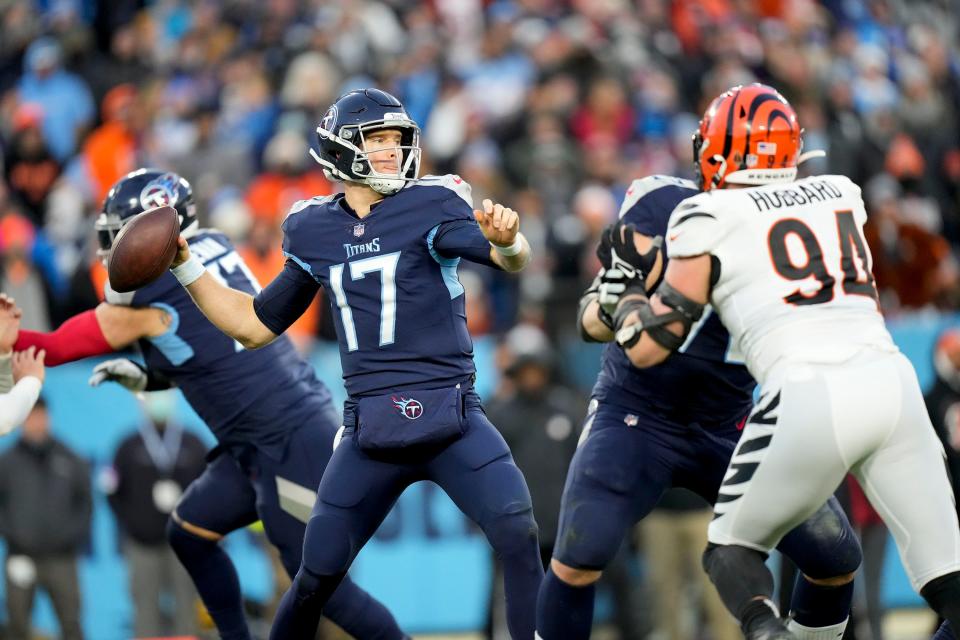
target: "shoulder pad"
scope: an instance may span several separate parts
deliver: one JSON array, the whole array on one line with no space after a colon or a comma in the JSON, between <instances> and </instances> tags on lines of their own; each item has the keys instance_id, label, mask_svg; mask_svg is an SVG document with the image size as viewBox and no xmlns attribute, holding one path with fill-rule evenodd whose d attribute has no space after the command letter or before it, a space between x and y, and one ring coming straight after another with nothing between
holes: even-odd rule
<instances>
[{"instance_id":1,"label":"shoulder pad","mask_svg":"<svg viewBox=\"0 0 960 640\"><path fill-rule=\"evenodd\" d=\"M717 199L712 192L704 192L686 199L676 206L671 214L666 237L668 257L690 257L710 253L724 237L728 229L728 220L717 212Z\"/></svg>"},{"instance_id":2,"label":"shoulder pad","mask_svg":"<svg viewBox=\"0 0 960 640\"><path fill-rule=\"evenodd\" d=\"M429 175L419 178L414 184L422 186L440 186L448 189L454 192L468 204L473 209L473 203L471 189L470 185L458 175L452 174L446 174L438 176Z\"/></svg>"},{"instance_id":3,"label":"shoulder pad","mask_svg":"<svg viewBox=\"0 0 960 640\"><path fill-rule=\"evenodd\" d=\"M656 190L666 186L672 186L690 189L697 190L697 186L692 181L671 176L663 175L653 175L642 178L633 180L625 195L624 200L619 213L619 217L622 217L646 195Z\"/></svg>"},{"instance_id":4,"label":"shoulder pad","mask_svg":"<svg viewBox=\"0 0 960 640\"><path fill-rule=\"evenodd\" d=\"M308 207L317 205L321 205L335 199L335 194L320 196L316 196L309 199L296 201L291 207L285 217L285 220L294 214L304 210Z\"/></svg>"},{"instance_id":5,"label":"shoulder pad","mask_svg":"<svg viewBox=\"0 0 960 640\"><path fill-rule=\"evenodd\" d=\"M104 298L107 303L120 306L129 306L132 304L135 291L122 293L114 291L107 280L104 285Z\"/></svg>"}]
</instances>

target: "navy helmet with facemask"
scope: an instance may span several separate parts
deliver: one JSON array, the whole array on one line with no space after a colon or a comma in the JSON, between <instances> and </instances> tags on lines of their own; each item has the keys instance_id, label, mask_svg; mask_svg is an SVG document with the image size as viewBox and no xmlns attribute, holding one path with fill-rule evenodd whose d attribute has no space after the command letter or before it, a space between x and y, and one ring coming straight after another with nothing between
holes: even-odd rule
<instances>
[{"instance_id":1,"label":"navy helmet with facemask","mask_svg":"<svg viewBox=\"0 0 960 640\"><path fill-rule=\"evenodd\" d=\"M390 94L378 89L372 88L352 91L340 97L329 109L317 129L319 153L311 148L311 153L315 160L322 165L328 179L363 183L382 195L390 195L399 191L408 181L417 180L420 163L420 129L406 112L401 102ZM396 149L398 160L396 173L385 173L374 168L364 149L365 139L372 131L394 129L401 132L401 143Z\"/></svg>"},{"instance_id":2,"label":"navy helmet with facemask","mask_svg":"<svg viewBox=\"0 0 960 640\"><path fill-rule=\"evenodd\" d=\"M144 211L162 206L171 206L177 211L181 234L187 237L199 227L192 188L188 181L175 173L156 169L142 168L126 175L113 185L107 195L95 224L99 246L97 254L102 260L108 256L115 238L121 228L135 216Z\"/></svg>"}]
</instances>

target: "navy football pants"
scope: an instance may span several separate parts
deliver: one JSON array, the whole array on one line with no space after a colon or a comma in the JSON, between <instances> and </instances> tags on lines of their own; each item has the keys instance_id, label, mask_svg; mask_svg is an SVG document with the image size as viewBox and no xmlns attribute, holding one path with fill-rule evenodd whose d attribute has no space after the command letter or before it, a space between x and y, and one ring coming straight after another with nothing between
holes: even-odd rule
<instances>
[{"instance_id":1,"label":"navy football pants","mask_svg":"<svg viewBox=\"0 0 960 640\"><path fill-rule=\"evenodd\" d=\"M466 429L464 435L449 445L418 453L402 452L374 459L358 448L349 409L346 413L347 427L321 481L316 504L306 532L303 560L304 570L319 576L334 576L347 570L361 549L378 527L403 490L415 481L430 480L440 486L469 518L478 524L504 565L508 623L513 638L533 639L537 593L543 572L530 494L523 476L502 437L486 417L475 394L465 395Z\"/></svg>"},{"instance_id":2,"label":"navy football pants","mask_svg":"<svg viewBox=\"0 0 960 640\"><path fill-rule=\"evenodd\" d=\"M688 488L714 504L740 434L734 427L723 433L708 432L697 426L644 421L629 427L626 421L630 411L602 404L586 421L587 434L572 460L565 485L554 557L565 565L584 570L602 570L616 554L627 531L654 509L665 490L674 487ZM777 548L793 560L804 574L813 578L828 578L852 572L857 568L861 555L859 545L846 517L835 498L831 498L816 514L786 535Z\"/></svg>"}]
</instances>

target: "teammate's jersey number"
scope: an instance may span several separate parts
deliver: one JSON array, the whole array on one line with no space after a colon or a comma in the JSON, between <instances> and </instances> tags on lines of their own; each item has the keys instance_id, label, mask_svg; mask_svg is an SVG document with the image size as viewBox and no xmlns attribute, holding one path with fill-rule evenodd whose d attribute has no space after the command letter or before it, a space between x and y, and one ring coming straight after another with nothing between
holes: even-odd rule
<instances>
[{"instance_id":1,"label":"teammate's jersey number","mask_svg":"<svg viewBox=\"0 0 960 640\"><path fill-rule=\"evenodd\" d=\"M774 224L768 235L768 244L772 262L778 274L788 280L799 281L814 277L821 285L817 291L809 293L799 288L783 298L786 303L797 305L811 305L829 302L833 299L836 280L828 269L819 240L812 229L802 221L794 218L787 218ZM843 275L841 282L843 293L850 295L865 295L876 301L878 297L864 241L851 210L835 211L841 259L839 267ZM802 242L807 260L801 264L793 262L787 249L787 240L792 234Z\"/></svg>"},{"instance_id":2,"label":"teammate's jersey number","mask_svg":"<svg viewBox=\"0 0 960 640\"><path fill-rule=\"evenodd\" d=\"M369 274L380 271L381 287L381 301L379 346L391 345L395 339L396 311L396 273L400 252L387 254L366 258L348 263L351 280L360 280ZM352 352L359 348L352 310L349 304L343 285L344 263L330 266L330 284L340 313L348 350Z\"/></svg>"},{"instance_id":3,"label":"teammate's jersey number","mask_svg":"<svg viewBox=\"0 0 960 640\"><path fill-rule=\"evenodd\" d=\"M213 262L207 270L217 281L223 285L244 291L255 295L261 291L261 286L254 275L236 251L230 251ZM239 341L234 340L234 347L237 352L245 350L243 346Z\"/></svg>"}]
</instances>

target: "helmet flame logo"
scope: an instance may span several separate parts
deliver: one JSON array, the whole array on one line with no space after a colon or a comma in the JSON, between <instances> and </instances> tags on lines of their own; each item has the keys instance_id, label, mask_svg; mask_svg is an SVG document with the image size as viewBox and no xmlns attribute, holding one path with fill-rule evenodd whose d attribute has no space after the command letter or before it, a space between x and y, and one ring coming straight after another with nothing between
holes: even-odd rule
<instances>
[{"instance_id":1,"label":"helmet flame logo","mask_svg":"<svg viewBox=\"0 0 960 640\"><path fill-rule=\"evenodd\" d=\"M393 396L391 399L398 410L404 417L410 420L414 420L420 417L423 412L423 407L421 403L414 399L405 399L407 398Z\"/></svg>"}]
</instances>

